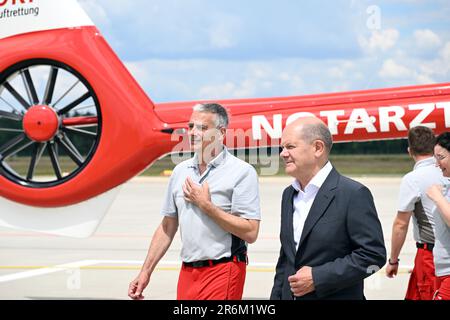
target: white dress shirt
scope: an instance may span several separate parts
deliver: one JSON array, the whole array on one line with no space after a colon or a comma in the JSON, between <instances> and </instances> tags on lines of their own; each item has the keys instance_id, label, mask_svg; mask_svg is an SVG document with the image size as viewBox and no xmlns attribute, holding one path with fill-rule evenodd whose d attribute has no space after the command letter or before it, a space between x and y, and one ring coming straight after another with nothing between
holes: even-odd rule
<instances>
[{"instance_id":1,"label":"white dress shirt","mask_svg":"<svg viewBox=\"0 0 450 320\"><path fill-rule=\"evenodd\" d=\"M324 167L313 177L309 183L305 187L303 192L301 189L300 184L296 179L292 184L293 188L297 190L298 194L294 196L293 201L294 210L293 217L293 223L294 239L297 251L299 245L305 222L315 198L320 188L332 169L332 164L328 161Z\"/></svg>"}]
</instances>

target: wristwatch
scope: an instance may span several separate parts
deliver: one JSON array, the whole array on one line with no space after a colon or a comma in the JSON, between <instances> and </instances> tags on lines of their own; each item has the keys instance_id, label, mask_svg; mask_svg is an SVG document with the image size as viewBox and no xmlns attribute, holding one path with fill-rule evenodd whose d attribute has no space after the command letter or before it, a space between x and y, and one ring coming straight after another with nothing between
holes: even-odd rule
<instances>
[{"instance_id":1,"label":"wristwatch","mask_svg":"<svg viewBox=\"0 0 450 320\"><path fill-rule=\"evenodd\" d=\"M398 265L400 260L401 259L397 259L397 262L393 263L392 264L390 257L388 260L389 265Z\"/></svg>"}]
</instances>

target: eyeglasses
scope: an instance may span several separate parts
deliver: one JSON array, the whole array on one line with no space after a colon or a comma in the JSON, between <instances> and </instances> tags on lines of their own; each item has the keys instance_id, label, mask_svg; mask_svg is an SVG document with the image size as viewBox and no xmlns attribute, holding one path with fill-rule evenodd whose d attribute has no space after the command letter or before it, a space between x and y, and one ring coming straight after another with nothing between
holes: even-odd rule
<instances>
[{"instance_id":1,"label":"eyeglasses","mask_svg":"<svg viewBox=\"0 0 450 320\"><path fill-rule=\"evenodd\" d=\"M445 159L448 155L444 155L436 154L438 155L434 155L435 159L439 161L441 161Z\"/></svg>"}]
</instances>

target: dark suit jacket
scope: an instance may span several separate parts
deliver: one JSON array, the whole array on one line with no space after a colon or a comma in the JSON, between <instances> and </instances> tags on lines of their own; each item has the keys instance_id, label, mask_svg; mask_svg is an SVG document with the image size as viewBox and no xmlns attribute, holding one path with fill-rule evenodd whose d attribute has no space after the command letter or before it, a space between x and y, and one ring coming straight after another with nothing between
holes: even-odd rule
<instances>
[{"instance_id":1,"label":"dark suit jacket","mask_svg":"<svg viewBox=\"0 0 450 320\"><path fill-rule=\"evenodd\" d=\"M364 299L363 286L363 279L385 264L386 260L386 252L381 225L379 221L371 193L365 186L341 175L333 168L318 192L305 222L298 250L296 251L293 233L293 197L297 192L291 185L283 191L281 211L281 230L280 234L281 246L277 267L270 299L294 299L288 280L289 276L294 274L303 266L311 266L315 291L297 299Z\"/></svg>"}]
</instances>

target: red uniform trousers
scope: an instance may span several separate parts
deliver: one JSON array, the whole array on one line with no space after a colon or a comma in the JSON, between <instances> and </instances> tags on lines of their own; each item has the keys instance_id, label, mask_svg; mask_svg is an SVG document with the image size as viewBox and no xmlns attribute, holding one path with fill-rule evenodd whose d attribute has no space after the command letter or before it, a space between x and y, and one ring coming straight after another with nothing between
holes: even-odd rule
<instances>
[{"instance_id":1,"label":"red uniform trousers","mask_svg":"<svg viewBox=\"0 0 450 320\"><path fill-rule=\"evenodd\" d=\"M432 300L436 289L436 281L435 270L432 251L428 250L424 248L418 248L414 263L414 267L409 280L408 287L405 299L408 300Z\"/></svg>"},{"instance_id":2,"label":"red uniform trousers","mask_svg":"<svg viewBox=\"0 0 450 320\"><path fill-rule=\"evenodd\" d=\"M179 276L177 292L177 300L238 300L242 299L244 285L246 273L246 262L241 262L231 261L229 262L221 263L214 265L202 267L188 267L183 265Z\"/></svg>"},{"instance_id":3,"label":"red uniform trousers","mask_svg":"<svg viewBox=\"0 0 450 320\"><path fill-rule=\"evenodd\" d=\"M437 277L437 289L434 296L433 300L450 300L450 275L445 276Z\"/></svg>"}]
</instances>

